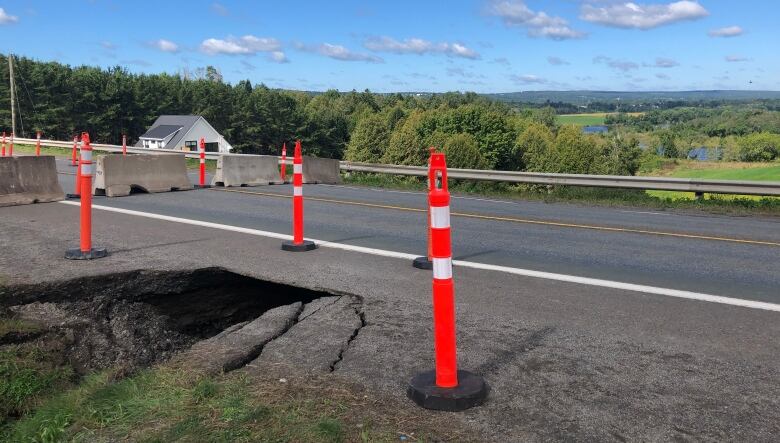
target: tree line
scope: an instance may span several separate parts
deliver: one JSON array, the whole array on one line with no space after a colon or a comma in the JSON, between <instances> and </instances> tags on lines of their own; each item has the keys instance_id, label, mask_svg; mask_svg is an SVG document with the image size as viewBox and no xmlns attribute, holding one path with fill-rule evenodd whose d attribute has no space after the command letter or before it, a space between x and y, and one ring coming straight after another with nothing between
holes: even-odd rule
<instances>
[{"instance_id":1,"label":"tree line","mask_svg":"<svg viewBox=\"0 0 780 443\"><path fill-rule=\"evenodd\" d=\"M121 67L103 69L87 66L73 67L54 62L42 62L23 57L16 59L16 74L24 128L21 135L30 136L40 129L46 137L65 140L82 131L89 131L96 142L119 144L124 133L133 143L161 114L200 114L241 153L278 154L283 143L301 138L305 154L348 160L425 166L429 145L444 149L452 167L580 173L632 174L636 172L641 151L636 140L610 136L584 135L578 127L558 126L555 110L550 107L520 110L473 93L416 94L377 94L366 91L312 93L273 89L244 80L234 84L226 83L215 69L207 68L201 79L189 79L169 74L134 74ZM4 106L0 111L0 126L10 127L10 110ZM8 97L8 83L0 81L0 97ZM7 67L7 60L0 56L0 66Z\"/></svg>"}]
</instances>

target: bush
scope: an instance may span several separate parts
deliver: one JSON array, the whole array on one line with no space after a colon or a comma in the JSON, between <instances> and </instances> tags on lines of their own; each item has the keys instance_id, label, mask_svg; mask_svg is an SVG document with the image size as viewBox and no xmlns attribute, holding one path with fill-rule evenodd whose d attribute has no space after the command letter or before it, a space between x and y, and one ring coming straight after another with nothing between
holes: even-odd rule
<instances>
[{"instance_id":1,"label":"bush","mask_svg":"<svg viewBox=\"0 0 780 443\"><path fill-rule=\"evenodd\" d=\"M447 161L447 166L453 168L478 169L488 169L490 166L480 150L477 142L473 135L461 133L450 136L446 141L443 149L446 155Z\"/></svg>"},{"instance_id":2,"label":"bush","mask_svg":"<svg viewBox=\"0 0 780 443\"><path fill-rule=\"evenodd\" d=\"M780 136L764 132L762 133L756 133L748 135L740 139L738 143L740 160L751 162L765 162L774 160L780 156Z\"/></svg>"},{"instance_id":3,"label":"bush","mask_svg":"<svg viewBox=\"0 0 780 443\"><path fill-rule=\"evenodd\" d=\"M369 115L358 122L352 134L348 145L345 152L345 159L349 161L361 162L378 163L382 158L387 148L390 138L390 133L387 126L387 120L383 116L377 115Z\"/></svg>"}]
</instances>

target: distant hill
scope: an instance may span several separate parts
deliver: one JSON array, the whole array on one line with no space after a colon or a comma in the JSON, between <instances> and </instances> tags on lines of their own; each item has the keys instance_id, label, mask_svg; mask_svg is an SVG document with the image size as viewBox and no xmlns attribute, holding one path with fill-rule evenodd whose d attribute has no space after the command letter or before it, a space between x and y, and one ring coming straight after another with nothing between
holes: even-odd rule
<instances>
[{"instance_id":1,"label":"distant hill","mask_svg":"<svg viewBox=\"0 0 780 443\"><path fill-rule=\"evenodd\" d=\"M533 103L538 104L550 102L570 103L576 105L586 105L597 102L645 103L656 102L683 101L687 102L706 101L739 101L762 100L775 100L780 99L780 91L728 90L709 90L705 91L679 91L671 92L667 91L649 92L599 91L529 91L505 93L483 94L485 96L500 101L511 103Z\"/></svg>"}]
</instances>

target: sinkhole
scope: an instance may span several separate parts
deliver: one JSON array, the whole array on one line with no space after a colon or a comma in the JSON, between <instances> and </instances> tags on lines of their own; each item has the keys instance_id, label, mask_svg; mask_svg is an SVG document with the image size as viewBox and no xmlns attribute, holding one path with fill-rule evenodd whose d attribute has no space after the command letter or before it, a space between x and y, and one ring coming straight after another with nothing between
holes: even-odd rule
<instances>
[{"instance_id":1,"label":"sinkhole","mask_svg":"<svg viewBox=\"0 0 780 443\"><path fill-rule=\"evenodd\" d=\"M178 351L189 347L196 342L212 337L234 325L255 319L270 309L299 302L305 303L334 294L256 279L218 268L206 268L188 271L132 271L37 284L0 287L0 318L12 318L35 322L43 327L35 332L0 337L0 344L46 339L50 349L52 342L80 374L113 366L142 367L166 360Z\"/></svg>"}]
</instances>

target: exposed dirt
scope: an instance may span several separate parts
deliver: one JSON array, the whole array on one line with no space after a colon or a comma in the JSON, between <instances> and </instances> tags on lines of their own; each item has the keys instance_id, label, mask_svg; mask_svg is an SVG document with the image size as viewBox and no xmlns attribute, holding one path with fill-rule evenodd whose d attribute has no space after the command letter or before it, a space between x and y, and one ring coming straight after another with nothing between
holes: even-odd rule
<instances>
[{"instance_id":1,"label":"exposed dirt","mask_svg":"<svg viewBox=\"0 0 780 443\"><path fill-rule=\"evenodd\" d=\"M118 366L130 369L148 366L169 359L175 352L188 348L197 342L214 336L231 327L254 320L270 309L298 302L306 303L330 294L257 280L214 268L184 272L137 271L35 285L0 287L0 315L4 311L19 319L40 324L44 327L37 333L10 335L0 338L9 343L40 339L57 347L78 373Z\"/></svg>"}]
</instances>

